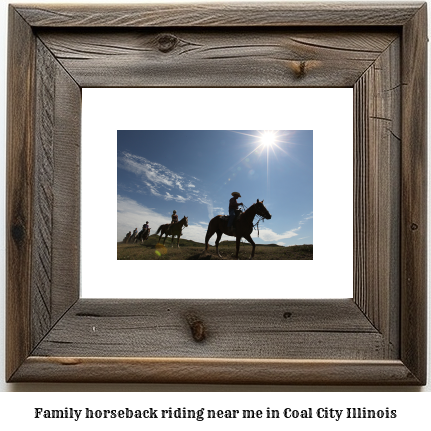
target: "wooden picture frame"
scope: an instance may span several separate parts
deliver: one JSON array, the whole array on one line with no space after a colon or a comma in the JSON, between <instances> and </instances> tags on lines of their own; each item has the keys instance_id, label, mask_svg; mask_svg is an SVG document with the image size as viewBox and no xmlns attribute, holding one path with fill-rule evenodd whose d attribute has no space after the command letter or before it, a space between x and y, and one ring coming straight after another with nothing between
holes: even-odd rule
<instances>
[{"instance_id":1,"label":"wooden picture frame","mask_svg":"<svg viewBox=\"0 0 431 431\"><path fill-rule=\"evenodd\" d=\"M142 382L260 384L424 385L426 381L426 260L427 103L426 68L427 22L426 3L347 3L264 3L151 5L11 5L9 10L7 156L7 290L6 379L10 382ZM103 300L80 299L80 143L81 87L177 87L353 87L354 95L354 299L318 300Z\"/></svg>"}]
</instances>

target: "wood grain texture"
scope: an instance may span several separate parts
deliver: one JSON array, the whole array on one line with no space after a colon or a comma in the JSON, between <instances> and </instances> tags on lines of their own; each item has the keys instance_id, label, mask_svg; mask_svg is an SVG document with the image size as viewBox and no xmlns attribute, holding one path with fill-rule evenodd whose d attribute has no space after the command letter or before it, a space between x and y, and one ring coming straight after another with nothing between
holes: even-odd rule
<instances>
[{"instance_id":1,"label":"wood grain texture","mask_svg":"<svg viewBox=\"0 0 431 431\"><path fill-rule=\"evenodd\" d=\"M389 357L394 358L399 357L399 341L398 332L392 330L399 320L399 292L392 287L399 285L400 231L400 192L401 122L400 110L401 102L400 37L394 41L364 73L354 87L355 126L354 152L356 156L354 166L354 248L355 300L377 329L388 338Z\"/></svg>"},{"instance_id":2,"label":"wood grain texture","mask_svg":"<svg viewBox=\"0 0 431 431\"><path fill-rule=\"evenodd\" d=\"M52 83L56 74L56 62L44 45L36 41L37 46L36 69L36 85L37 91L35 115L36 138L35 143L34 208L35 229L34 234L34 251L32 257L32 301L33 305L32 316L32 344L35 345L42 339L52 326L51 313L52 272L53 220L52 210L54 197L53 187L54 183L54 138L53 134L55 118L52 108L55 100L55 87Z\"/></svg>"},{"instance_id":3,"label":"wood grain texture","mask_svg":"<svg viewBox=\"0 0 431 431\"><path fill-rule=\"evenodd\" d=\"M53 219L52 234L53 238L52 255L52 283L53 287L51 297L51 318L53 323L65 313L79 297L80 285L80 198L81 181L80 175L81 139L81 89L57 61L55 80L55 126L53 131L55 144L54 159L54 181L53 185L54 199L52 209Z\"/></svg>"},{"instance_id":4,"label":"wood grain texture","mask_svg":"<svg viewBox=\"0 0 431 431\"><path fill-rule=\"evenodd\" d=\"M401 358L423 382L426 378L426 361L427 339L426 326L418 323L426 320L427 278L427 101L425 95L427 91L427 9L425 3L415 16L403 29L403 39L404 53L402 67L402 137L403 149L402 153L401 214L401 311Z\"/></svg>"},{"instance_id":5,"label":"wood grain texture","mask_svg":"<svg viewBox=\"0 0 431 431\"><path fill-rule=\"evenodd\" d=\"M292 358L385 359L384 339L351 299L333 301L325 300L306 301L294 300L276 301L228 300L95 300L81 299L53 329L38 346L32 354L39 356L64 356L187 357L248 358L252 359L273 358ZM190 319L200 321L206 334L205 341L197 344L190 327ZM118 344L109 341L118 340Z\"/></svg>"},{"instance_id":6,"label":"wood grain texture","mask_svg":"<svg viewBox=\"0 0 431 431\"><path fill-rule=\"evenodd\" d=\"M125 5L52 5L34 6L16 5L17 10L31 26L39 27L184 27L259 26L373 26L396 26L403 25L413 17L421 3L409 2L388 4L384 3L352 2L316 3L308 2L300 3L278 2L261 4L251 3L208 2L186 5L164 4L139 6L131 4Z\"/></svg>"},{"instance_id":7,"label":"wood grain texture","mask_svg":"<svg viewBox=\"0 0 431 431\"><path fill-rule=\"evenodd\" d=\"M419 383L416 378L401 361L335 360L250 360L210 358L143 358L57 357L29 357L16 374L15 381L59 382L106 382L109 375L109 382L118 383L136 382L157 383L183 383L232 384L312 385L415 385Z\"/></svg>"},{"instance_id":8,"label":"wood grain texture","mask_svg":"<svg viewBox=\"0 0 431 431\"><path fill-rule=\"evenodd\" d=\"M223 30L219 29L154 31L139 31L135 30L126 32L98 31L83 31L79 32L38 30L38 35L61 63L82 87L163 87L170 86L193 87L351 87L398 35L393 32L364 32L320 31L261 29L252 31L244 29Z\"/></svg>"},{"instance_id":9,"label":"wood grain texture","mask_svg":"<svg viewBox=\"0 0 431 431\"><path fill-rule=\"evenodd\" d=\"M7 355L6 364L6 374L8 378L24 361L31 351L32 345L30 325L31 301L31 278L33 218L33 163L34 115L35 111L34 98L34 82L35 42L31 29L14 10L10 8L9 20L8 70L7 129L7 152L6 161L7 165L6 226L6 298L7 304L6 323L7 327L6 342Z\"/></svg>"},{"instance_id":10,"label":"wood grain texture","mask_svg":"<svg viewBox=\"0 0 431 431\"><path fill-rule=\"evenodd\" d=\"M32 312L32 329L33 345L37 344L63 314L79 298L79 259L80 179L79 172L80 158L80 120L80 89L41 41L37 39L36 80L36 100L34 188L35 192L34 209L34 236L32 288L32 299L34 306Z\"/></svg>"},{"instance_id":11,"label":"wood grain texture","mask_svg":"<svg viewBox=\"0 0 431 431\"><path fill-rule=\"evenodd\" d=\"M421 385L426 381L426 7L410 2L406 4L331 3L325 4L230 4L130 6L10 6L8 82L7 289L7 380L12 381L68 381L326 384L364 384ZM354 300L302 301L230 301L172 300L96 301L79 299L79 203L81 88L85 86L218 86L353 86L355 94L355 251Z\"/></svg>"}]
</instances>

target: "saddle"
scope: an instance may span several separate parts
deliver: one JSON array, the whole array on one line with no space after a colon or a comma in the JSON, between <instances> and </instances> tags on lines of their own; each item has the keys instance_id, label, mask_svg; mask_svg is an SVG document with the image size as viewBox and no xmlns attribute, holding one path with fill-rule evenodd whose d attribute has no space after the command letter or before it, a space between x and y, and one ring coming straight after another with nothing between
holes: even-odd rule
<instances>
[{"instance_id":1,"label":"saddle","mask_svg":"<svg viewBox=\"0 0 431 431\"><path fill-rule=\"evenodd\" d=\"M170 224L169 225L167 231L166 230L167 235L172 235L172 228L177 225L178 225L179 221L175 222L174 222ZM180 237L181 236L184 234L180 233Z\"/></svg>"},{"instance_id":2,"label":"saddle","mask_svg":"<svg viewBox=\"0 0 431 431\"><path fill-rule=\"evenodd\" d=\"M240 217L243 212L240 210L235 210L235 217L233 222L232 227L235 228L236 224ZM229 215L222 215L221 218L227 222L228 222L229 218Z\"/></svg>"}]
</instances>

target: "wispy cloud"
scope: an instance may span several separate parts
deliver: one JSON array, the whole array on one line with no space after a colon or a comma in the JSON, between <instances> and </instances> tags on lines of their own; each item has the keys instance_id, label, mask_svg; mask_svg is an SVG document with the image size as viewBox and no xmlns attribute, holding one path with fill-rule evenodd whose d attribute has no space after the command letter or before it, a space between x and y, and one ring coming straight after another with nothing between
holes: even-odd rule
<instances>
[{"instance_id":1,"label":"wispy cloud","mask_svg":"<svg viewBox=\"0 0 431 431\"><path fill-rule=\"evenodd\" d=\"M187 192L190 188L191 180L186 175L174 172L161 164L153 162L143 157L131 154L124 151L118 159L118 167L139 176L147 188L150 193L156 196L164 196L165 199L181 201L186 201L190 198L189 195L181 196L177 198L174 195L175 191Z\"/></svg>"},{"instance_id":2,"label":"wispy cloud","mask_svg":"<svg viewBox=\"0 0 431 431\"><path fill-rule=\"evenodd\" d=\"M266 242L278 243L282 240L284 239L288 239L298 235L297 231L298 231L302 228L300 227L293 229L285 232L281 234L279 234L275 232L270 229L266 228L259 229L259 238ZM258 234L257 231L254 231L252 236L257 238Z\"/></svg>"},{"instance_id":3,"label":"wispy cloud","mask_svg":"<svg viewBox=\"0 0 431 431\"><path fill-rule=\"evenodd\" d=\"M175 196L170 194L169 192L166 192L165 196L163 196L164 199L168 201L172 200L179 203L183 203L188 201L189 199L185 197L178 195Z\"/></svg>"},{"instance_id":4,"label":"wispy cloud","mask_svg":"<svg viewBox=\"0 0 431 431\"><path fill-rule=\"evenodd\" d=\"M301 217L304 217L299 221L299 225L303 225L304 224L309 220L313 218L313 212L309 212L311 213L305 214Z\"/></svg>"},{"instance_id":5,"label":"wispy cloud","mask_svg":"<svg viewBox=\"0 0 431 431\"><path fill-rule=\"evenodd\" d=\"M205 192L197 188L196 183L200 181L195 177L180 173L174 172L161 164L153 162L143 157L131 154L127 152L123 152L118 159L118 167L134 174L140 178L144 187L136 186L136 190L156 196L168 201L174 201L180 203L191 201L199 202L207 206L208 210L208 214L212 217L212 203Z\"/></svg>"}]
</instances>

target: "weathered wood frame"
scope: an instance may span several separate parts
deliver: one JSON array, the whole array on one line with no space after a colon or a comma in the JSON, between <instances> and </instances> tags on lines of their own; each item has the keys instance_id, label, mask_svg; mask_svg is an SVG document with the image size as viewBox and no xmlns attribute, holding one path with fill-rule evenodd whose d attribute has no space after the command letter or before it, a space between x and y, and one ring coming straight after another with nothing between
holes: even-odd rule
<instances>
[{"instance_id":1,"label":"weathered wood frame","mask_svg":"<svg viewBox=\"0 0 431 431\"><path fill-rule=\"evenodd\" d=\"M6 377L7 381L130 382L423 385L426 381L426 50L427 36L426 3L399 4L341 3L315 4L310 3L165 5L48 5L10 6L9 22L7 152L7 314ZM355 107L354 156L354 298L342 300L117 300L92 300L79 298L79 244L81 87L139 87L178 86L247 87L353 87Z\"/></svg>"}]
</instances>

